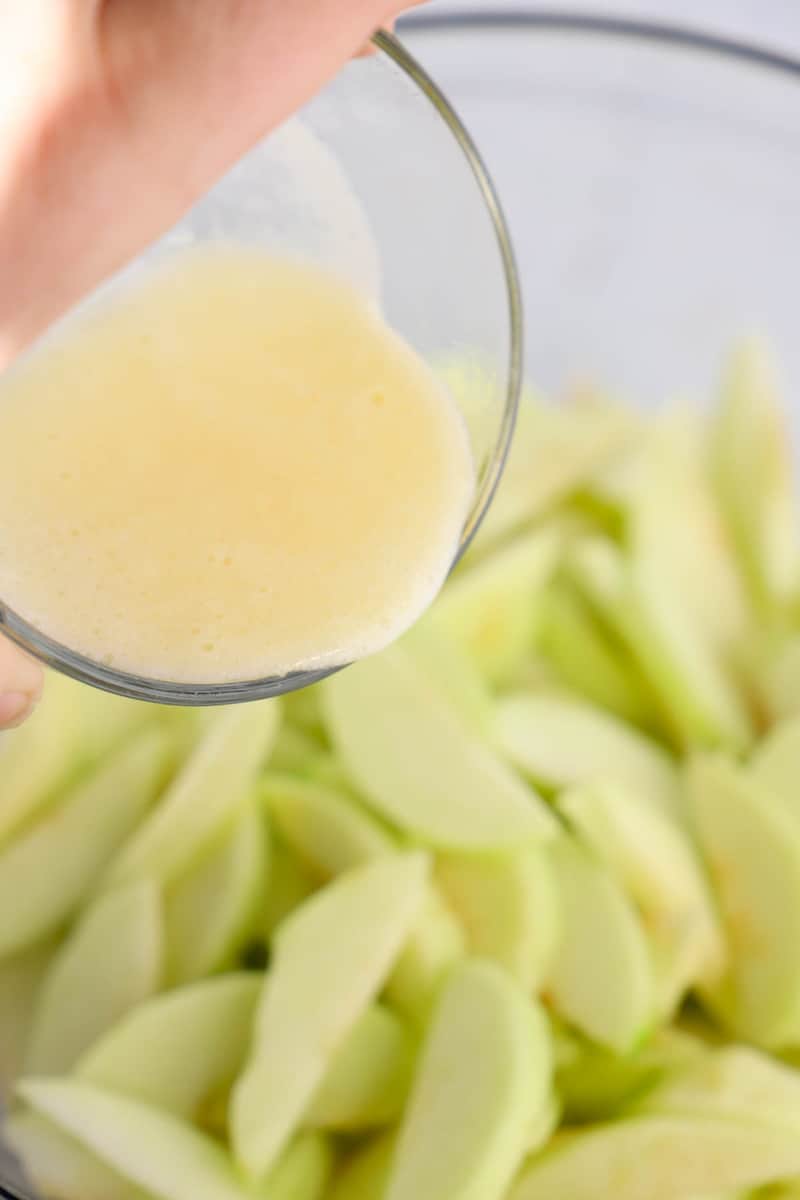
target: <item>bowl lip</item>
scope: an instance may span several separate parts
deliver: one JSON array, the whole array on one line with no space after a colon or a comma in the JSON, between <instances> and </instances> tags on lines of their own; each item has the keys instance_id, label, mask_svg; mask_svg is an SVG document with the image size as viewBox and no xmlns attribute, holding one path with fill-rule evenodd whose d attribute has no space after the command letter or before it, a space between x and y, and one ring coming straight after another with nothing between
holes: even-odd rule
<instances>
[{"instance_id":1,"label":"bowl lip","mask_svg":"<svg viewBox=\"0 0 800 1200\"><path fill-rule=\"evenodd\" d=\"M430 34L475 30L498 32L513 30L531 30L569 35L588 35L688 50L743 63L800 78L800 55L784 52L752 40L725 35L683 23L595 13L578 9L561 11L538 7L522 8L487 7L480 9L457 9L442 13L430 10L416 11L401 18L399 29L401 33Z\"/></svg>"},{"instance_id":2,"label":"bowl lip","mask_svg":"<svg viewBox=\"0 0 800 1200\"><path fill-rule=\"evenodd\" d=\"M524 323L520 281L509 229L496 189L474 141L450 102L428 73L393 34L379 30L372 41L429 100L462 152L482 197L495 234L508 302L509 346L503 416L492 456L473 502L471 512L461 534L451 570L466 552L488 509L501 478L513 436L522 384ZM35 628L0 599L0 632L43 663L80 682L126 698L167 705L194 707L241 703L274 697L314 684L344 668L347 663L323 669L296 671L284 676L218 683L172 682L112 668L79 653ZM0 1198L7 1195L0 1180Z\"/></svg>"}]
</instances>

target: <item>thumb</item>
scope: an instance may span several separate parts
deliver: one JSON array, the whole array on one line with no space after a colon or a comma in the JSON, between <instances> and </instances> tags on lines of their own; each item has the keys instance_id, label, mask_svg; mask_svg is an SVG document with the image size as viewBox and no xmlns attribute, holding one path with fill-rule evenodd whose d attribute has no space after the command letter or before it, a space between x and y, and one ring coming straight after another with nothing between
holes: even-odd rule
<instances>
[{"instance_id":1,"label":"thumb","mask_svg":"<svg viewBox=\"0 0 800 1200\"><path fill-rule=\"evenodd\" d=\"M0 729L11 728L23 722L34 708L41 695L43 683L43 671L39 664L5 638L0 636Z\"/></svg>"}]
</instances>

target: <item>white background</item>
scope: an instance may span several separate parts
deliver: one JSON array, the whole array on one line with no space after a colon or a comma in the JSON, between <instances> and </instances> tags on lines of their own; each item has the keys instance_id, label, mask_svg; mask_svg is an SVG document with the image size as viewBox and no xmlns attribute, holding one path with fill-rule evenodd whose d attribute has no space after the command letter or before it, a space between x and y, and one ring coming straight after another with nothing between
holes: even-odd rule
<instances>
[{"instance_id":1,"label":"white background","mask_svg":"<svg viewBox=\"0 0 800 1200\"><path fill-rule=\"evenodd\" d=\"M679 22L712 32L756 40L782 50L800 53L800 0L611 0L543 0L542 4L528 0L432 0L430 8L441 11L474 8L539 8L551 10L576 10L595 13L642 17Z\"/></svg>"}]
</instances>

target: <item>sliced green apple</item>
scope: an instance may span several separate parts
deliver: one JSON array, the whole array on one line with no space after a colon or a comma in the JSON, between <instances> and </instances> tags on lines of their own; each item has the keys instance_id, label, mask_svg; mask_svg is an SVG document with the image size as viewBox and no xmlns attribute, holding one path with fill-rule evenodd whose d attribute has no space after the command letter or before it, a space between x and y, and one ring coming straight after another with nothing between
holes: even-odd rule
<instances>
[{"instance_id":1,"label":"sliced green apple","mask_svg":"<svg viewBox=\"0 0 800 1200\"><path fill-rule=\"evenodd\" d=\"M559 798L558 807L581 838L606 864L635 903L653 953L658 1009L663 1019L671 1018L690 986L702 982L710 986L720 978L726 964L726 951L720 923L696 849L682 827L656 807L646 803L634 792L613 785L600 783L573 788Z\"/></svg>"},{"instance_id":2,"label":"sliced green apple","mask_svg":"<svg viewBox=\"0 0 800 1200\"><path fill-rule=\"evenodd\" d=\"M215 1141L168 1113L80 1080L40 1078L30 1078L19 1082L17 1092L31 1107L78 1141L124 1178L162 1200L244 1200L249 1194L240 1183L226 1153Z\"/></svg>"},{"instance_id":3,"label":"sliced green apple","mask_svg":"<svg viewBox=\"0 0 800 1200\"><path fill-rule=\"evenodd\" d=\"M501 701L497 707L494 734L496 744L515 766L545 787L559 789L589 781L604 780L628 786L646 801L651 801L667 811L675 811L678 790L678 777L675 763L661 746L608 713L581 700L551 694L517 693Z\"/></svg>"},{"instance_id":4,"label":"sliced green apple","mask_svg":"<svg viewBox=\"0 0 800 1200\"><path fill-rule=\"evenodd\" d=\"M270 834L270 863L268 883L262 925L262 933L269 940L283 921L313 893L322 881L274 829Z\"/></svg>"},{"instance_id":5,"label":"sliced green apple","mask_svg":"<svg viewBox=\"0 0 800 1200\"><path fill-rule=\"evenodd\" d=\"M396 842L385 826L344 792L312 781L269 771L264 777L261 786L261 795L273 822L284 839L321 879L331 878L369 859L396 850Z\"/></svg>"},{"instance_id":6,"label":"sliced green apple","mask_svg":"<svg viewBox=\"0 0 800 1200\"><path fill-rule=\"evenodd\" d=\"M784 607L796 595L800 582L800 531L795 493L795 474L785 409L781 402L776 369L764 344L756 338L743 342L731 358L723 383L712 439L712 464L717 490L757 602L767 615Z\"/></svg>"},{"instance_id":7,"label":"sliced green apple","mask_svg":"<svg viewBox=\"0 0 800 1200\"><path fill-rule=\"evenodd\" d=\"M464 928L442 896L435 884L430 883L426 891L419 917L393 967L385 989L386 998L390 1005L415 1026L424 1027L438 998L441 987L451 968L465 956L467 948Z\"/></svg>"},{"instance_id":8,"label":"sliced green apple","mask_svg":"<svg viewBox=\"0 0 800 1200\"><path fill-rule=\"evenodd\" d=\"M346 874L324 888L281 925L275 940L273 962L256 1021L251 1055L233 1090L231 1109L231 1139L238 1162L252 1179L264 1179L301 1121L332 1060L367 1007L381 989L418 916L425 894L429 865L423 854L388 855Z\"/></svg>"},{"instance_id":9,"label":"sliced green apple","mask_svg":"<svg viewBox=\"0 0 800 1200\"><path fill-rule=\"evenodd\" d=\"M566 834L551 846L561 914L561 934L545 988L557 1013L594 1041L618 1052L630 1051L650 1028L655 1015L655 983L650 953L644 931L630 900L607 868L591 853Z\"/></svg>"},{"instance_id":10,"label":"sliced green apple","mask_svg":"<svg viewBox=\"0 0 800 1200\"><path fill-rule=\"evenodd\" d=\"M635 725L649 726L654 720L653 702L648 688L635 665L623 646L614 644L579 591L566 580L555 580L543 599L538 644L542 652L554 665L562 682L594 704Z\"/></svg>"},{"instance_id":11,"label":"sliced green apple","mask_svg":"<svg viewBox=\"0 0 800 1200\"><path fill-rule=\"evenodd\" d=\"M626 560L618 548L602 538L587 538L573 548L570 557L570 573L616 636L629 649L657 699L680 746L746 748L754 735L746 704L715 648L681 597L679 585L648 554Z\"/></svg>"},{"instance_id":12,"label":"sliced green apple","mask_svg":"<svg viewBox=\"0 0 800 1200\"><path fill-rule=\"evenodd\" d=\"M270 768L276 771L303 774L309 770L323 752L320 742L315 738L300 728L283 720L269 759Z\"/></svg>"},{"instance_id":13,"label":"sliced green apple","mask_svg":"<svg viewBox=\"0 0 800 1200\"><path fill-rule=\"evenodd\" d=\"M206 1100L231 1084L244 1063L250 1040L252 1023L264 978L256 973L233 973L170 991L142 1003L99 1039L76 1064L77 1076L100 1087L125 1094L189 1120L194 1118Z\"/></svg>"},{"instance_id":14,"label":"sliced green apple","mask_svg":"<svg viewBox=\"0 0 800 1200\"><path fill-rule=\"evenodd\" d=\"M116 886L124 882L147 876L168 884L190 866L230 818L246 804L260 769L267 757L277 735L280 713L277 702L271 701L231 706L218 716L151 816L124 847L103 879L104 886Z\"/></svg>"},{"instance_id":15,"label":"sliced green apple","mask_svg":"<svg viewBox=\"0 0 800 1200\"><path fill-rule=\"evenodd\" d=\"M551 1092L551 1060L548 1028L544 1016L499 966L473 959L454 969L439 1002L422 1054L407 1111L403 1121L385 1195L388 1200L501 1200L525 1153L527 1137L538 1115L547 1107Z\"/></svg>"},{"instance_id":16,"label":"sliced green apple","mask_svg":"<svg viewBox=\"0 0 800 1200\"><path fill-rule=\"evenodd\" d=\"M144 880L100 898L85 913L52 960L36 1000L25 1059L25 1071L29 1074L49 1074L69 1071L88 1047L134 1007L156 992L162 978L163 958L163 927L160 897L156 885Z\"/></svg>"},{"instance_id":17,"label":"sliced green apple","mask_svg":"<svg viewBox=\"0 0 800 1200\"><path fill-rule=\"evenodd\" d=\"M235 819L233 824L182 877L178 878L166 892L164 910L166 946L166 980L172 985L199 979L230 963L242 941L255 925L258 910L262 903L268 881L269 856L266 823L255 798Z\"/></svg>"},{"instance_id":18,"label":"sliced green apple","mask_svg":"<svg viewBox=\"0 0 800 1200\"><path fill-rule=\"evenodd\" d=\"M499 962L528 994L538 990L551 964L559 934L558 900L550 861L541 848L531 847L517 852L488 857L446 855L438 861L437 878L445 896L462 921L471 953Z\"/></svg>"},{"instance_id":19,"label":"sliced green apple","mask_svg":"<svg viewBox=\"0 0 800 1200\"><path fill-rule=\"evenodd\" d=\"M537 797L488 747L482 744L454 714L402 649L396 646L378 656L360 662L323 683L324 710L333 741L347 769L366 800L390 823L438 848L484 851L528 845L550 835L554 827L553 817Z\"/></svg>"},{"instance_id":20,"label":"sliced green apple","mask_svg":"<svg viewBox=\"0 0 800 1200\"><path fill-rule=\"evenodd\" d=\"M386 1190L396 1146L396 1134L390 1133L375 1139L351 1153L338 1172L327 1200L385 1200Z\"/></svg>"},{"instance_id":21,"label":"sliced green apple","mask_svg":"<svg viewBox=\"0 0 800 1200\"><path fill-rule=\"evenodd\" d=\"M757 747L750 761L750 775L757 785L776 797L795 818L800 822L800 716L778 723Z\"/></svg>"},{"instance_id":22,"label":"sliced green apple","mask_svg":"<svg viewBox=\"0 0 800 1200\"><path fill-rule=\"evenodd\" d=\"M429 615L416 624L402 639L400 644L444 699L470 728L480 735L486 730L491 715L491 695L488 685L475 661L464 647Z\"/></svg>"},{"instance_id":23,"label":"sliced green apple","mask_svg":"<svg viewBox=\"0 0 800 1200\"><path fill-rule=\"evenodd\" d=\"M549 1148L525 1170L509 1193L509 1200L554 1200L562 1197L576 1200L672 1200L753 1188L800 1172L800 1141L784 1128L753 1125L727 1118L643 1116L558 1135Z\"/></svg>"},{"instance_id":24,"label":"sliced green apple","mask_svg":"<svg viewBox=\"0 0 800 1200\"><path fill-rule=\"evenodd\" d=\"M256 1193L266 1200L323 1200L334 1169L335 1157L333 1148L329 1140L321 1133L305 1132L298 1135L287 1149L271 1174L264 1188Z\"/></svg>"},{"instance_id":25,"label":"sliced green apple","mask_svg":"<svg viewBox=\"0 0 800 1200\"><path fill-rule=\"evenodd\" d=\"M56 939L50 939L0 962L0 1108L8 1095L23 1066L36 1000L57 946Z\"/></svg>"},{"instance_id":26,"label":"sliced green apple","mask_svg":"<svg viewBox=\"0 0 800 1200\"><path fill-rule=\"evenodd\" d=\"M472 660L486 679L494 685L502 685L516 669L519 659L532 650L538 619L537 604L556 568L563 542L557 528L545 528L520 537L456 576L437 600L426 619L435 628L441 628Z\"/></svg>"},{"instance_id":27,"label":"sliced green apple","mask_svg":"<svg viewBox=\"0 0 800 1200\"><path fill-rule=\"evenodd\" d=\"M768 714L775 720L783 720L800 714L800 636L795 635L783 640L775 647L770 647L757 666L757 688Z\"/></svg>"},{"instance_id":28,"label":"sliced green apple","mask_svg":"<svg viewBox=\"0 0 800 1200\"><path fill-rule=\"evenodd\" d=\"M721 757L704 757L691 765L687 803L721 911L730 954L728 972L717 986L703 993L730 1030L750 1041L773 1048L794 1044L800 1035L800 832L796 819L740 769Z\"/></svg>"},{"instance_id":29,"label":"sliced green apple","mask_svg":"<svg viewBox=\"0 0 800 1200\"><path fill-rule=\"evenodd\" d=\"M22 1164L27 1175L39 1194L49 1200L147 1200L147 1193L116 1172L60 1128L35 1112L14 1112L3 1127L4 1137Z\"/></svg>"},{"instance_id":30,"label":"sliced green apple","mask_svg":"<svg viewBox=\"0 0 800 1200\"><path fill-rule=\"evenodd\" d=\"M409 1091L415 1056L415 1043L408 1029L390 1010L378 1004L367 1009L337 1053L313 1098L305 1117L305 1123L310 1127L344 1132L366 1130L389 1124L400 1116Z\"/></svg>"},{"instance_id":31,"label":"sliced green apple","mask_svg":"<svg viewBox=\"0 0 800 1200\"><path fill-rule=\"evenodd\" d=\"M85 898L110 855L132 834L160 792L171 762L171 742L166 733L156 728L140 733L90 775L76 783L59 804L0 850L0 958L16 953L60 928Z\"/></svg>"}]
</instances>

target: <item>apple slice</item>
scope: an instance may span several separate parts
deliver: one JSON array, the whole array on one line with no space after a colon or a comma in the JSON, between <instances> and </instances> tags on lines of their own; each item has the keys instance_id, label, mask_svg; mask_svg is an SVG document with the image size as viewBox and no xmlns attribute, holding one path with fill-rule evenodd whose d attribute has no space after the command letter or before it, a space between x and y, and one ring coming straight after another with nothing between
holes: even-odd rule
<instances>
[{"instance_id":1,"label":"apple slice","mask_svg":"<svg viewBox=\"0 0 800 1200\"><path fill-rule=\"evenodd\" d=\"M25 725L0 739L0 843L33 818L79 776L81 772L96 763L106 752L153 718L157 710L86 687L52 671L47 677L43 699Z\"/></svg>"},{"instance_id":2,"label":"apple slice","mask_svg":"<svg viewBox=\"0 0 800 1200\"><path fill-rule=\"evenodd\" d=\"M269 759L270 768L276 771L304 774L310 769L324 751L319 741L300 728L283 720Z\"/></svg>"},{"instance_id":3,"label":"apple slice","mask_svg":"<svg viewBox=\"0 0 800 1200\"><path fill-rule=\"evenodd\" d=\"M627 786L645 801L650 801L669 812L674 812L677 806L678 780L676 764L661 746L608 713L580 700L549 694L517 693L501 701L497 708L494 735L497 746L515 766L543 786L558 789L590 781L609 781Z\"/></svg>"},{"instance_id":4,"label":"apple slice","mask_svg":"<svg viewBox=\"0 0 800 1200\"><path fill-rule=\"evenodd\" d=\"M249 1059L233 1090L231 1108L231 1138L237 1160L252 1179L264 1179L298 1127L333 1058L370 1002L377 996L421 909L430 865L425 855L418 854L384 856L343 876L318 893L282 924L275 940L273 962L256 1021L254 1039Z\"/></svg>"},{"instance_id":5,"label":"apple slice","mask_svg":"<svg viewBox=\"0 0 800 1200\"><path fill-rule=\"evenodd\" d=\"M94 1044L76 1064L77 1076L102 1088L123 1093L189 1120L194 1118L206 1100L229 1086L243 1065L250 1042L252 1022L264 979L255 973L234 973L174 990L140 1004Z\"/></svg>"},{"instance_id":6,"label":"apple slice","mask_svg":"<svg viewBox=\"0 0 800 1200\"><path fill-rule=\"evenodd\" d=\"M439 1003L422 1054L407 1111L402 1124L385 1197L390 1200L501 1200L524 1155L527 1137L538 1115L547 1107L551 1092L552 1065L547 1023L542 1013L498 966L473 959L454 969Z\"/></svg>"},{"instance_id":7,"label":"apple slice","mask_svg":"<svg viewBox=\"0 0 800 1200\"><path fill-rule=\"evenodd\" d=\"M794 1044L800 1036L800 909L800 828L795 818L741 770L721 757L706 757L693 762L689 775L688 801L693 822L720 907L729 948L729 970L719 985L703 992L717 1014L735 1034L772 1049Z\"/></svg>"},{"instance_id":8,"label":"apple slice","mask_svg":"<svg viewBox=\"0 0 800 1200\"><path fill-rule=\"evenodd\" d=\"M337 751L364 798L390 823L436 848L487 851L535 843L553 833L554 819L538 797L455 716L404 651L396 646L326 680L322 686L326 721Z\"/></svg>"},{"instance_id":9,"label":"apple slice","mask_svg":"<svg viewBox=\"0 0 800 1200\"><path fill-rule=\"evenodd\" d=\"M602 538L587 538L573 548L569 559L571 575L608 626L629 650L660 704L677 741L682 746L746 748L753 739L751 719L743 699L712 644L683 601L674 580L656 566L649 555L626 561L617 547Z\"/></svg>"},{"instance_id":10,"label":"apple slice","mask_svg":"<svg viewBox=\"0 0 800 1200\"><path fill-rule=\"evenodd\" d=\"M542 653L554 664L562 681L586 700L632 724L648 727L655 722L654 708L649 689L623 646L614 644L579 591L566 580L557 578L550 586L542 602L541 624L538 635L538 645Z\"/></svg>"},{"instance_id":11,"label":"apple slice","mask_svg":"<svg viewBox=\"0 0 800 1200\"><path fill-rule=\"evenodd\" d=\"M57 946L54 938L0 962L0 1109L22 1068L33 1016L35 1002Z\"/></svg>"},{"instance_id":12,"label":"apple slice","mask_svg":"<svg viewBox=\"0 0 800 1200\"><path fill-rule=\"evenodd\" d=\"M261 784L261 795L272 820L283 838L321 879L330 878L372 858L392 852L397 848L396 840L380 822L344 792L307 780L271 771L266 774Z\"/></svg>"},{"instance_id":13,"label":"apple slice","mask_svg":"<svg viewBox=\"0 0 800 1200\"><path fill-rule=\"evenodd\" d=\"M27 1074L68 1072L88 1047L135 1006L156 992L163 972L163 926L158 888L147 880L102 897L89 908L54 957L37 996L25 1060Z\"/></svg>"},{"instance_id":14,"label":"apple slice","mask_svg":"<svg viewBox=\"0 0 800 1200\"><path fill-rule=\"evenodd\" d=\"M268 878L268 852L267 827L255 797L215 845L168 889L165 899L164 918L166 945L166 978L170 986L199 979L229 964L239 946L255 924Z\"/></svg>"},{"instance_id":15,"label":"apple slice","mask_svg":"<svg viewBox=\"0 0 800 1200\"><path fill-rule=\"evenodd\" d=\"M103 886L113 887L125 882L146 877L168 884L190 866L224 826L226 821L246 804L260 769L267 757L277 734L281 709L274 700L231 706L216 718L210 729L148 820L127 843L103 878Z\"/></svg>"},{"instance_id":16,"label":"apple slice","mask_svg":"<svg viewBox=\"0 0 800 1200\"><path fill-rule=\"evenodd\" d=\"M442 896L435 884L431 882L427 888L421 911L405 944L393 967L386 984L385 995L389 1004L415 1027L422 1028L426 1026L443 984L453 966L465 957L467 948L464 928Z\"/></svg>"},{"instance_id":17,"label":"apple slice","mask_svg":"<svg viewBox=\"0 0 800 1200\"><path fill-rule=\"evenodd\" d=\"M262 934L268 941L272 938L276 930L285 919L311 895L322 882L275 830L270 835L270 861L269 874L262 925Z\"/></svg>"},{"instance_id":18,"label":"apple slice","mask_svg":"<svg viewBox=\"0 0 800 1200\"><path fill-rule=\"evenodd\" d=\"M492 700L488 684L470 654L429 614L404 635L399 644L410 656L441 696L464 722L479 735L485 734L490 719Z\"/></svg>"},{"instance_id":19,"label":"apple slice","mask_svg":"<svg viewBox=\"0 0 800 1200\"><path fill-rule=\"evenodd\" d=\"M28 1177L40 1195L50 1200L149 1200L144 1191L120 1175L84 1147L81 1143L35 1112L15 1112L8 1119L3 1132L8 1144L18 1157Z\"/></svg>"},{"instance_id":20,"label":"apple slice","mask_svg":"<svg viewBox=\"0 0 800 1200\"><path fill-rule=\"evenodd\" d=\"M553 527L536 530L517 539L455 576L430 610L427 620L434 628L441 628L473 661L485 679L494 685L503 685L517 668L519 660L532 650L538 621L537 605L556 568L562 546L559 530Z\"/></svg>"},{"instance_id":21,"label":"apple slice","mask_svg":"<svg viewBox=\"0 0 800 1200\"><path fill-rule=\"evenodd\" d=\"M226 1153L216 1142L170 1114L80 1080L39 1078L29 1078L18 1083L17 1093L35 1110L74 1138L127 1180L162 1200L245 1200L249 1193L241 1186Z\"/></svg>"},{"instance_id":22,"label":"apple slice","mask_svg":"<svg viewBox=\"0 0 800 1200\"><path fill-rule=\"evenodd\" d=\"M446 898L464 924L471 953L499 962L528 994L538 990L552 962L559 934L559 916L556 890L551 864L543 849L531 847L515 853L486 857L448 855L439 860L437 878Z\"/></svg>"},{"instance_id":23,"label":"apple slice","mask_svg":"<svg viewBox=\"0 0 800 1200\"><path fill-rule=\"evenodd\" d=\"M327 1200L385 1200L386 1191L396 1147L396 1134L390 1133L375 1139L351 1154L338 1172Z\"/></svg>"},{"instance_id":24,"label":"apple slice","mask_svg":"<svg viewBox=\"0 0 800 1200\"><path fill-rule=\"evenodd\" d=\"M556 1012L597 1043L622 1053L631 1050L649 1030L655 1015L655 987L651 959L645 935L632 904L608 869L591 853L566 834L551 846L561 913L561 933L546 987Z\"/></svg>"},{"instance_id":25,"label":"apple slice","mask_svg":"<svg viewBox=\"0 0 800 1200\"><path fill-rule=\"evenodd\" d=\"M643 802L637 794L613 785L599 783L577 787L562 795L557 804L582 841L605 863L634 902L652 950L658 998L658 1010L663 1020L671 1018L690 986L702 982L709 986L719 979L726 965L726 949L710 890L695 849L684 830L658 808Z\"/></svg>"},{"instance_id":26,"label":"apple slice","mask_svg":"<svg viewBox=\"0 0 800 1200\"><path fill-rule=\"evenodd\" d=\"M271 1174L263 1191L258 1193L266 1200L323 1200L333 1173L335 1157L331 1142L321 1133L306 1132L300 1134L287 1149Z\"/></svg>"},{"instance_id":27,"label":"apple slice","mask_svg":"<svg viewBox=\"0 0 800 1200\"><path fill-rule=\"evenodd\" d=\"M306 1113L305 1124L311 1128L327 1129L340 1132L356 1132L389 1124L399 1118L410 1088L415 1056L414 1040L399 1018L388 1009L376 1004L366 1010L334 1058Z\"/></svg>"},{"instance_id":28,"label":"apple slice","mask_svg":"<svg viewBox=\"0 0 800 1200\"><path fill-rule=\"evenodd\" d=\"M763 1125L772 1129L784 1127L788 1133L800 1134L800 1073L752 1048L733 1045L698 1056L671 1073L636 1105L636 1111L659 1115L710 1117L730 1117L752 1126Z\"/></svg>"},{"instance_id":29,"label":"apple slice","mask_svg":"<svg viewBox=\"0 0 800 1200\"><path fill-rule=\"evenodd\" d=\"M168 734L156 728L141 732L88 777L78 782L58 805L0 850L0 959L28 947L61 927L83 901L107 860L133 831L159 794L171 763L171 746Z\"/></svg>"},{"instance_id":30,"label":"apple slice","mask_svg":"<svg viewBox=\"0 0 800 1200\"><path fill-rule=\"evenodd\" d=\"M525 1170L509 1194L508 1200L554 1200L561 1197L579 1200L673 1200L754 1188L800 1172L800 1141L784 1128L755 1125L727 1118L664 1116L642 1116L559 1135L547 1150Z\"/></svg>"},{"instance_id":31,"label":"apple slice","mask_svg":"<svg viewBox=\"0 0 800 1200\"><path fill-rule=\"evenodd\" d=\"M743 342L732 357L724 379L711 444L713 472L718 493L756 599L763 611L769 614L788 605L800 586L800 529L795 492L795 471L785 409L780 399L777 372L764 344L756 338Z\"/></svg>"},{"instance_id":32,"label":"apple slice","mask_svg":"<svg viewBox=\"0 0 800 1200\"><path fill-rule=\"evenodd\" d=\"M769 646L756 667L756 685L763 704L772 718L779 721L800 715L800 636L795 635L780 640L777 646Z\"/></svg>"},{"instance_id":33,"label":"apple slice","mask_svg":"<svg viewBox=\"0 0 800 1200\"><path fill-rule=\"evenodd\" d=\"M800 796L797 791L800 780L800 715L776 725L757 747L749 763L751 777L758 786L777 798L794 818L800 821Z\"/></svg>"}]
</instances>

